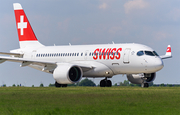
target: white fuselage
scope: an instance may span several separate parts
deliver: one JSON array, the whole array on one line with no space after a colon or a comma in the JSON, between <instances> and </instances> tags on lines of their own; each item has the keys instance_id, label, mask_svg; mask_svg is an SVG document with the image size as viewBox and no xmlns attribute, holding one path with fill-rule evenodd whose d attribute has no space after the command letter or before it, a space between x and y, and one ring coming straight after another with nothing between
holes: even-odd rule
<instances>
[{"instance_id":1,"label":"white fuselage","mask_svg":"<svg viewBox=\"0 0 180 115\"><path fill-rule=\"evenodd\" d=\"M80 45L58 46L45 46L39 42L35 35L26 15L20 3L15 3L13 4L15 16L20 48L18 49L12 50L9 52L0 52L0 54L5 55L9 55L9 57L5 56L0 56L0 63L7 61L19 62L21 67L29 66L38 70L49 73L53 74L53 78L55 79L55 87L67 87L67 83L68 84L78 83L83 77L104 77L106 78L100 81L100 87L112 87L112 82L107 79L115 75L120 74L127 74L128 80L132 83L138 84L142 84L142 87L149 87L148 83L153 82L156 76L156 72L163 68L163 63L162 59L172 58L171 52L171 48L169 44L165 55L159 56L153 49L149 47L144 45L131 43L132 44L112 44L90 45Z\"/></svg>"},{"instance_id":2,"label":"white fuselage","mask_svg":"<svg viewBox=\"0 0 180 115\"><path fill-rule=\"evenodd\" d=\"M32 48L24 49L24 54L23 58L28 58L45 61L54 61L58 63L63 63L84 64L90 65L94 68L93 69L89 71L83 73L83 76L88 77L112 77L113 75L122 74L127 74L148 73L153 73L158 71L162 69L163 68L163 64L162 60L159 56L155 55L148 55L144 54L140 56L137 55L137 52L142 51L144 52L147 51L153 52L154 50L151 48L147 46L139 44L105 44L103 45L81 45L59 46L44 46L37 48ZM33 66L33 63L29 66L39 70L41 70L45 67L37 66Z\"/></svg>"}]
</instances>

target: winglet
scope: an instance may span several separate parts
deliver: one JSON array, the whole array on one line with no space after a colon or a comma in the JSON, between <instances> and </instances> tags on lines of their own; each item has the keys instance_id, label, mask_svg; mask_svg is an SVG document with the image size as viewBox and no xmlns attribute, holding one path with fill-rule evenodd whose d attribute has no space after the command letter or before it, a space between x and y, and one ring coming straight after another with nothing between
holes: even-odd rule
<instances>
[{"instance_id":1,"label":"winglet","mask_svg":"<svg viewBox=\"0 0 180 115\"><path fill-rule=\"evenodd\" d=\"M163 56L159 56L163 59L170 58L172 57L171 50L171 46L169 44L166 51L166 54Z\"/></svg>"},{"instance_id":2,"label":"winglet","mask_svg":"<svg viewBox=\"0 0 180 115\"><path fill-rule=\"evenodd\" d=\"M166 54L165 55L171 56L171 46L169 44L166 51Z\"/></svg>"}]
</instances>

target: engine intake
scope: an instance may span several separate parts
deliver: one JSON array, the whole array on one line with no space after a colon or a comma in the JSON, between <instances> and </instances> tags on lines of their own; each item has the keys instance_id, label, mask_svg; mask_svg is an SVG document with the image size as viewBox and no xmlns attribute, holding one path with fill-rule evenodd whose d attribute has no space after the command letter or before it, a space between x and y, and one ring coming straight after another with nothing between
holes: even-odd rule
<instances>
[{"instance_id":1,"label":"engine intake","mask_svg":"<svg viewBox=\"0 0 180 115\"><path fill-rule=\"evenodd\" d=\"M73 67L71 67L69 71L69 79L74 82L77 82L81 77L81 72L80 68L79 68L75 66Z\"/></svg>"},{"instance_id":2,"label":"engine intake","mask_svg":"<svg viewBox=\"0 0 180 115\"><path fill-rule=\"evenodd\" d=\"M81 68L79 66L67 63L62 63L64 64L58 64L53 73L53 76L56 81L60 84L71 84L76 83L80 81L83 75L81 74L83 73Z\"/></svg>"}]
</instances>

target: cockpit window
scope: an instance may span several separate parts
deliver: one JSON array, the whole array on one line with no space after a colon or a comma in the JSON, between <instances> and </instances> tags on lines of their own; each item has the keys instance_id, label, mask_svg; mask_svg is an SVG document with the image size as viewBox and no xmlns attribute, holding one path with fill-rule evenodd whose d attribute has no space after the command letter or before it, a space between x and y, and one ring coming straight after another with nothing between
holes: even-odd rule
<instances>
[{"instance_id":1,"label":"cockpit window","mask_svg":"<svg viewBox=\"0 0 180 115\"><path fill-rule=\"evenodd\" d=\"M142 51L140 51L136 53L138 54L136 55L140 56L144 55L144 52Z\"/></svg>"},{"instance_id":2,"label":"cockpit window","mask_svg":"<svg viewBox=\"0 0 180 115\"><path fill-rule=\"evenodd\" d=\"M157 56L159 56L154 50L153 53Z\"/></svg>"},{"instance_id":3,"label":"cockpit window","mask_svg":"<svg viewBox=\"0 0 180 115\"><path fill-rule=\"evenodd\" d=\"M145 55L152 56L160 56L154 51L138 51L137 54L139 56L141 56L145 54Z\"/></svg>"},{"instance_id":4,"label":"cockpit window","mask_svg":"<svg viewBox=\"0 0 180 115\"><path fill-rule=\"evenodd\" d=\"M153 52L149 51L145 51L145 54L151 56L155 56L155 54Z\"/></svg>"}]
</instances>

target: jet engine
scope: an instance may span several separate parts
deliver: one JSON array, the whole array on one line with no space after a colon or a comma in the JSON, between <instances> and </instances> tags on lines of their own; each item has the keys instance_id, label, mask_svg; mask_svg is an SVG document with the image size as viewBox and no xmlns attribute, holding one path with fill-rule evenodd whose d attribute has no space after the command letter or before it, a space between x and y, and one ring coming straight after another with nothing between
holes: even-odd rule
<instances>
[{"instance_id":1,"label":"jet engine","mask_svg":"<svg viewBox=\"0 0 180 115\"><path fill-rule=\"evenodd\" d=\"M57 83L58 82L60 84L71 84L76 83L80 81L83 75L83 74L82 70L79 66L67 63L63 63L65 64L57 64L57 66L54 71L53 74L53 76Z\"/></svg>"},{"instance_id":2,"label":"jet engine","mask_svg":"<svg viewBox=\"0 0 180 115\"><path fill-rule=\"evenodd\" d=\"M148 73L150 74L144 73L140 73L142 74L127 74L127 79L132 83L137 84L141 84L153 82L156 76L156 73Z\"/></svg>"}]
</instances>

